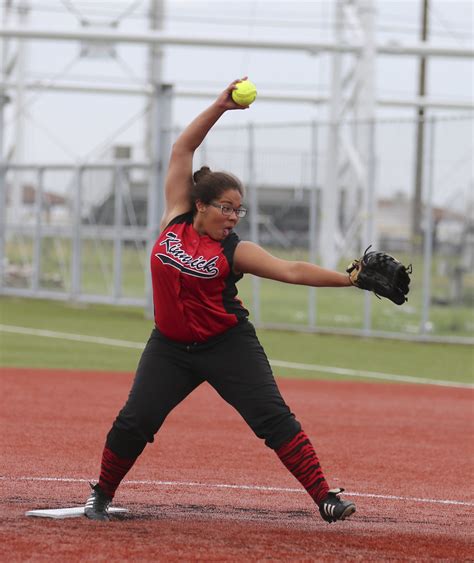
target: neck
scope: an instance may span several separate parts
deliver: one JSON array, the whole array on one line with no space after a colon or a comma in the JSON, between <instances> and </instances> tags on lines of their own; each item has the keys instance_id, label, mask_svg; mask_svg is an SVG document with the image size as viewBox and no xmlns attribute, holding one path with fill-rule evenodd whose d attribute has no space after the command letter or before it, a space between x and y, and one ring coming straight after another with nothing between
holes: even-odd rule
<instances>
[{"instance_id":1,"label":"neck","mask_svg":"<svg viewBox=\"0 0 474 563\"><path fill-rule=\"evenodd\" d=\"M193 226L196 231L202 236L207 234L201 221L200 218L199 212L197 212L193 220Z\"/></svg>"}]
</instances>

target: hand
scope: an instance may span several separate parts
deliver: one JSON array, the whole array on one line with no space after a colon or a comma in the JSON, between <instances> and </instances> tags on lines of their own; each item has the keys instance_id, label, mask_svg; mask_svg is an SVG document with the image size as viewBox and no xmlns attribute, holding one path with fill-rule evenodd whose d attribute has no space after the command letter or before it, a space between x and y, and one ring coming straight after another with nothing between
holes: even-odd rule
<instances>
[{"instance_id":1,"label":"hand","mask_svg":"<svg viewBox=\"0 0 474 563\"><path fill-rule=\"evenodd\" d=\"M359 260L355 260L347 267L346 272L350 275L348 276L349 278L350 284L357 287L357 279L359 274L361 270L361 261Z\"/></svg>"},{"instance_id":2,"label":"hand","mask_svg":"<svg viewBox=\"0 0 474 563\"><path fill-rule=\"evenodd\" d=\"M215 103L220 107L225 110L248 109L249 106L242 106L236 103L232 98L232 92L236 87L238 83L247 79L249 77L245 76L245 77L238 79L234 80L218 97Z\"/></svg>"}]
</instances>

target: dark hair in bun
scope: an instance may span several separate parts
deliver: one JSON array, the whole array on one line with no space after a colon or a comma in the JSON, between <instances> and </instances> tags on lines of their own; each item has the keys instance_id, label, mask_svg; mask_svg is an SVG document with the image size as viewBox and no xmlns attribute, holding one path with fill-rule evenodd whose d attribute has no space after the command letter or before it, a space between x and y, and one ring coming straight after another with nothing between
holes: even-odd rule
<instances>
[{"instance_id":1,"label":"dark hair in bun","mask_svg":"<svg viewBox=\"0 0 474 563\"><path fill-rule=\"evenodd\" d=\"M202 166L200 169L194 172L193 177L194 183L196 184L201 181L206 175L213 174L208 166Z\"/></svg>"},{"instance_id":2,"label":"dark hair in bun","mask_svg":"<svg viewBox=\"0 0 474 563\"><path fill-rule=\"evenodd\" d=\"M198 199L205 204L208 204L212 201L219 198L222 193L230 189L237 190L243 198L244 192L242 184L239 179L231 174L223 172L212 172L209 167L203 166L193 174L194 185L192 191L192 198L193 206Z\"/></svg>"}]
</instances>

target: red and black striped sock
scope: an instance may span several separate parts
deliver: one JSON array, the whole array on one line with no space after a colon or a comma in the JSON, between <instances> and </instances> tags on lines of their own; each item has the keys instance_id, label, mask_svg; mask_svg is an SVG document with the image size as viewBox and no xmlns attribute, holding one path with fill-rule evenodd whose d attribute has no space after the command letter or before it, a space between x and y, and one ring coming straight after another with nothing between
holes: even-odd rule
<instances>
[{"instance_id":1,"label":"red and black striped sock","mask_svg":"<svg viewBox=\"0 0 474 563\"><path fill-rule=\"evenodd\" d=\"M277 449L276 452L282 462L287 468L303 486L318 506L326 497L329 489L329 488L321 468L319 460L311 442L304 432L300 431L297 435Z\"/></svg>"},{"instance_id":2,"label":"red and black striped sock","mask_svg":"<svg viewBox=\"0 0 474 563\"><path fill-rule=\"evenodd\" d=\"M120 458L113 452L109 448L105 447L103 452L100 475L98 484L100 488L105 494L111 498L113 498L116 490L124 477L133 465L137 458Z\"/></svg>"}]
</instances>

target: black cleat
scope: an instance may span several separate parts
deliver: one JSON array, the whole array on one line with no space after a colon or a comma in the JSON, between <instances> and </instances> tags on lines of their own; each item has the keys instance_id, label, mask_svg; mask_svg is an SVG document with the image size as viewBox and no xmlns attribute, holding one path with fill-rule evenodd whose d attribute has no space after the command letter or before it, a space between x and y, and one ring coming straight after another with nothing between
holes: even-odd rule
<instances>
[{"instance_id":1,"label":"black cleat","mask_svg":"<svg viewBox=\"0 0 474 563\"><path fill-rule=\"evenodd\" d=\"M349 501L342 501L338 495L344 491L343 487L335 489L329 490L328 495L325 500L323 500L319 506L319 510L322 518L327 522L331 523L340 520L344 520L353 514L356 510L355 504Z\"/></svg>"},{"instance_id":2,"label":"black cleat","mask_svg":"<svg viewBox=\"0 0 474 563\"><path fill-rule=\"evenodd\" d=\"M90 484L92 491L90 496L87 500L84 509L84 513L86 517L93 520L106 521L110 520L110 517L108 513L108 508L112 500L111 498L106 495L99 486L98 484L94 485Z\"/></svg>"}]
</instances>

